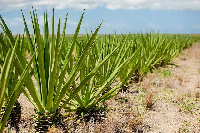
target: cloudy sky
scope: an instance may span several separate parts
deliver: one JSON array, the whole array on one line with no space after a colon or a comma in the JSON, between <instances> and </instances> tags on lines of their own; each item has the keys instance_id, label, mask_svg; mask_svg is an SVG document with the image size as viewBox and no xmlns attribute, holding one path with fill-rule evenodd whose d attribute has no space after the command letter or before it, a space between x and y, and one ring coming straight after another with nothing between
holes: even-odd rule
<instances>
[{"instance_id":1,"label":"cloudy sky","mask_svg":"<svg viewBox=\"0 0 200 133\"><path fill-rule=\"evenodd\" d=\"M32 6L37 9L39 23L42 29L43 21L43 14L47 9L49 16L49 20L51 20L52 11L53 7L55 10L56 22L58 22L58 18L61 18L61 22L64 23L64 19L67 12L69 13L68 17L67 28L66 33L72 34L75 30L77 24L84 9L86 9L83 21L81 28L80 33L86 33L86 31L94 30L101 22L103 19L103 24L101 28L99 33L112 33L115 31L120 34L143 32L146 32L151 30L158 31L162 33L179 33L196 34L200 34L200 0L58 0L60 1L54 0L0 0L0 15L2 15L5 21L8 25L11 31L15 34L19 33L23 33L23 25L21 12L20 10L22 9L24 13L31 32L30 10Z\"/></svg>"}]
</instances>

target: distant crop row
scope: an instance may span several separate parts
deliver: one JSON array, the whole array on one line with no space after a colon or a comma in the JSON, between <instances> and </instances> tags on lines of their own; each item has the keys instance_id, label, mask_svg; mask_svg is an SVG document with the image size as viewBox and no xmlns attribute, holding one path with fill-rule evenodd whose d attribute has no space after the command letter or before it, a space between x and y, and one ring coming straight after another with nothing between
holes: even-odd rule
<instances>
[{"instance_id":1,"label":"distant crop row","mask_svg":"<svg viewBox=\"0 0 200 133\"><path fill-rule=\"evenodd\" d=\"M59 19L56 33L54 30L54 10L50 27L47 11L44 16L43 36L41 33L36 11L32 10L30 14L32 25L33 33L30 33L23 13L22 16L24 23L25 33L22 37L21 35L13 36L2 17L0 15L0 25L3 31L0 35L0 113L0 133L4 130L6 123L10 116L12 109L21 93L23 93L34 106L36 110L35 114L36 131L40 132L44 131L53 124L59 123L60 111L64 109L66 113L73 111L84 113L91 109L98 110L103 102L111 98L117 94L121 88L132 76L136 80L140 80L147 73L151 70L159 66L167 64L179 54L181 50L190 47L193 43L197 41L197 36L187 35L170 35L150 32L145 34L111 35L97 35L102 23L100 24L94 32L88 33L83 37L78 37L79 30L84 16L84 11L81 17L73 37L66 37L67 14L65 19L63 28L61 30L61 23ZM30 59L27 58L29 55Z\"/></svg>"}]
</instances>

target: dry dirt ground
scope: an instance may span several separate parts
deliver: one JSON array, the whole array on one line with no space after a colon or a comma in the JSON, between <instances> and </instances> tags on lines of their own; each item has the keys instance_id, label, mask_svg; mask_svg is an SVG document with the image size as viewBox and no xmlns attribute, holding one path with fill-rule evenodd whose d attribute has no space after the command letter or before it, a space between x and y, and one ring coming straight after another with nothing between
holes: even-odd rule
<instances>
[{"instance_id":1,"label":"dry dirt ground","mask_svg":"<svg viewBox=\"0 0 200 133\"><path fill-rule=\"evenodd\" d=\"M180 56L174 61L174 65L169 65L165 68L161 68L156 72L149 74L146 78L142 84L142 86L148 90L152 91L154 95L154 100L155 102L151 110L150 109L144 118L144 122L151 127L149 132L158 133L177 133L181 132L200 133L200 43L197 43L190 48L185 50L184 50Z\"/></svg>"},{"instance_id":2,"label":"dry dirt ground","mask_svg":"<svg viewBox=\"0 0 200 133\"><path fill-rule=\"evenodd\" d=\"M101 132L106 133L133 133L131 132L145 133L200 133L200 43L196 43L190 48L183 51L179 57L178 57L169 65L153 70L153 73L149 73L140 83L134 84L130 84L128 89L123 89L118 95L104 103L107 107L107 111L91 118L87 121L75 118L73 114L69 115L63 122L65 129L61 129L52 127L49 132L62 132L85 133L97 133ZM22 107L22 116L20 126L20 132L33 132L33 122L32 115L34 114L33 107L22 94L19 99ZM100 118L97 120L94 118Z\"/></svg>"}]
</instances>

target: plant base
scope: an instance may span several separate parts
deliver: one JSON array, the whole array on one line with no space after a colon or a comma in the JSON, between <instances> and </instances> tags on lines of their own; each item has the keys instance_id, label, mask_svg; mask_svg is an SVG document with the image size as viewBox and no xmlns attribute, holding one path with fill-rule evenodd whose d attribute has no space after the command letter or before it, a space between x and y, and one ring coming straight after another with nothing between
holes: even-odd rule
<instances>
[{"instance_id":1,"label":"plant base","mask_svg":"<svg viewBox=\"0 0 200 133\"><path fill-rule=\"evenodd\" d=\"M35 132L44 133L42 132L47 132L50 126L51 127L53 125L55 125L55 127L60 127L58 126L62 125L62 114L58 113L42 113L35 111L34 120Z\"/></svg>"}]
</instances>

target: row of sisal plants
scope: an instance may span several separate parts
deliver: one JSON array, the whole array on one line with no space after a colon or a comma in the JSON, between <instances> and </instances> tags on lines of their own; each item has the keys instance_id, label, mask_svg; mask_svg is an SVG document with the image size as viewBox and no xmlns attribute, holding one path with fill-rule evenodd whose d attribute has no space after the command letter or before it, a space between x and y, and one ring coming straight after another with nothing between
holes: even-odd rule
<instances>
[{"instance_id":1,"label":"row of sisal plants","mask_svg":"<svg viewBox=\"0 0 200 133\"><path fill-rule=\"evenodd\" d=\"M190 46L197 40L195 36L181 35L170 35L150 32L145 34L111 35L97 35L102 23L99 25L94 32L88 33L83 37L78 36L84 14L83 12L74 34L73 37L66 37L66 29L68 14L66 16L63 28L61 28L61 22L60 18L56 27L57 33L55 30L54 10L53 9L51 24L49 24L48 13L44 13L43 35L41 35L41 28L39 25L36 10L32 9L30 12L33 33L30 33L23 12L22 15L25 31L24 35L13 36L4 19L0 15L0 23L3 33L0 34L0 109L1 113L0 118L0 132L3 132L6 123L10 116L12 109L21 93L25 95L35 108L35 128L37 132L42 132L47 130L50 125L57 124L61 124L61 110L65 109L66 113L74 111L85 113L90 110L98 110L104 101L109 99L116 95L119 91L127 82L131 77L140 79L148 72L152 69L159 66L167 64L178 55L180 51ZM31 58L27 59L28 54Z\"/></svg>"},{"instance_id":2,"label":"row of sisal plants","mask_svg":"<svg viewBox=\"0 0 200 133\"><path fill-rule=\"evenodd\" d=\"M149 72L153 69L157 68L158 66L162 66L167 64L171 62L174 58L178 56L183 49L190 47L193 43L197 41L197 37L193 36L183 35L168 35L159 33L155 34L152 31L151 33L141 34L115 35L109 35L101 36L95 41L94 45L88 55L80 71L80 74L76 81L83 80L101 59L102 60L107 56L111 54L114 49L119 48L112 56L98 71L90 80L79 92L76 97L69 102L69 106L66 106L67 109L87 111L91 108L97 109L101 103L110 98L116 95L122 87L127 85L127 81L131 78L136 82L141 79ZM82 53L80 53L84 48L84 41L86 41L89 35L87 33L86 40L82 39L77 43L76 52L76 57ZM78 83L74 83L73 87L77 88L75 87L80 84Z\"/></svg>"}]
</instances>

